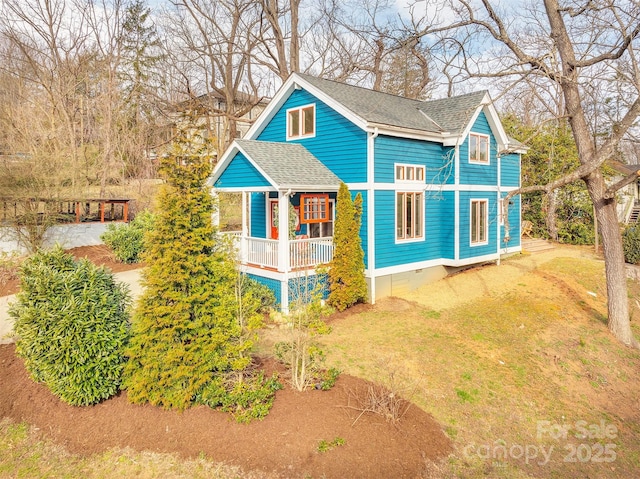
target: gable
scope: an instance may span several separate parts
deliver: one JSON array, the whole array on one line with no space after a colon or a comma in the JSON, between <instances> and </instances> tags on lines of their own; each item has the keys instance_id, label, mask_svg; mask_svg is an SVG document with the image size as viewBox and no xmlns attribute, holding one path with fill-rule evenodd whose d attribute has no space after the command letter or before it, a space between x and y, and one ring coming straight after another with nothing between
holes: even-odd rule
<instances>
[{"instance_id":1,"label":"gable","mask_svg":"<svg viewBox=\"0 0 640 479\"><path fill-rule=\"evenodd\" d=\"M217 188L263 188L267 189L271 186L269 182L247 158L247 157L239 151L231 160L228 165L216 181L213 186Z\"/></svg>"},{"instance_id":2,"label":"gable","mask_svg":"<svg viewBox=\"0 0 640 479\"><path fill-rule=\"evenodd\" d=\"M314 156L343 181L349 183L365 182L367 178L367 133L346 117L303 88L293 91L277 110L271 113L271 120L260 132L256 140L260 141L281 142L293 145L302 145ZM288 110L311 105L315 105L315 134L311 137L287 140L286 134L287 122L286 118Z\"/></svg>"}]
</instances>

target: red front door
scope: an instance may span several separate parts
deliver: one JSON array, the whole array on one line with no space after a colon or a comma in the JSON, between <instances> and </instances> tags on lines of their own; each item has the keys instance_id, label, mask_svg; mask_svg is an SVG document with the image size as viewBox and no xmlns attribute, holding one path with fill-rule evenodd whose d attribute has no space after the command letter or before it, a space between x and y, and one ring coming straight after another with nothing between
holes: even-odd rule
<instances>
[{"instance_id":1,"label":"red front door","mask_svg":"<svg viewBox=\"0 0 640 479\"><path fill-rule=\"evenodd\" d=\"M278 200L270 200L270 239L278 239L278 229L277 225L278 209Z\"/></svg>"}]
</instances>

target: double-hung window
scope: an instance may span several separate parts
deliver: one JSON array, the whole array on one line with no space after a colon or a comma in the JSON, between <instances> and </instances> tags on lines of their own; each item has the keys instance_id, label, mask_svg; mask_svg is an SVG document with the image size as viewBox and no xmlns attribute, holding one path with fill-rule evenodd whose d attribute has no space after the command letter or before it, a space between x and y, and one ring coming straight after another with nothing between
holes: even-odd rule
<instances>
[{"instance_id":1,"label":"double-hung window","mask_svg":"<svg viewBox=\"0 0 640 479\"><path fill-rule=\"evenodd\" d=\"M315 106L314 104L287 110L287 140L309 137L315 136Z\"/></svg>"},{"instance_id":2,"label":"double-hung window","mask_svg":"<svg viewBox=\"0 0 640 479\"><path fill-rule=\"evenodd\" d=\"M424 196L425 172L425 167L420 165L396 164L395 169L396 197L396 240L402 241L409 240L418 240L424 238L425 221L424 216L425 201Z\"/></svg>"},{"instance_id":3,"label":"double-hung window","mask_svg":"<svg viewBox=\"0 0 640 479\"><path fill-rule=\"evenodd\" d=\"M471 163L488 164L490 156L489 147L489 136L475 133L469 133L469 162Z\"/></svg>"},{"instance_id":4,"label":"double-hung window","mask_svg":"<svg viewBox=\"0 0 640 479\"><path fill-rule=\"evenodd\" d=\"M480 200L471 200L470 216L470 239L471 245L482 245L488 243L488 200L484 199Z\"/></svg>"}]
</instances>

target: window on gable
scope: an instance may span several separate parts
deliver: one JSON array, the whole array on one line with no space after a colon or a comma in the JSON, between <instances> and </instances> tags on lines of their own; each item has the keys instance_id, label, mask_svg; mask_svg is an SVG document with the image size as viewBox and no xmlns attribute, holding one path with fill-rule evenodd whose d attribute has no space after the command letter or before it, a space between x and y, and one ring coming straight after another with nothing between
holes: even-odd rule
<instances>
[{"instance_id":1,"label":"window on gable","mask_svg":"<svg viewBox=\"0 0 640 479\"><path fill-rule=\"evenodd\" d=\"M287 139L292 139L315 136L315 104L303 107L287 110Z\"/></svg>"},{"instance_id":2,"label":"window on gable","mask_svg":"<svg viewBox=\"0 0 640 479\"><path fill-rule=\"evenodd\" d=\"M470 220L471 230L470 234L471 238L471 245L477 245L486 244L488 241L488 200L484 199L485 200L471 200L471 216Z\"/></svg>"},{"instance_id":3,"label":"window on gable","mask_svg":"<svg viewBox=\"0 0 640 479\"><path fill-rule=\"evenodd\" d=\"M479 163L488 164L490 156L489 153L489 136L471 133L469 135L469 161L473 163Z\"/></svg>"},{"instance_id":4,"label":"window on gable","mask_svg":"<svg viewBox=\"0 0 640 479\"><path fill-rule=\"evenodd\" d=\"M329 196L326 194L320 194L318 195L301 195L301 207L302 211L301 218L301 223L310 224L327 222L331 220L331 212L329 202Z\"/></svg>"},{"instance_id":5,"label":"window on gable","mask_svg":"<svg viewBox=\"0 0 640 479\"><path fill-rule=\"evenodd\" d=\"M395 180L405 182L424 182L425 178L425 166L416 165L396 164L395 167Z\"/></svg>"},{"instance_id":6,"label":"window on gable","mask_svg":"<svg viewBox=\"0 0 640 479\"><path fill-rule=\"evenodd\" d=\"M419 239L423 237L424 233L424 192L396 192L396 225L397 233L396 237L398 240Z\"/></svg>"}]
</instances>

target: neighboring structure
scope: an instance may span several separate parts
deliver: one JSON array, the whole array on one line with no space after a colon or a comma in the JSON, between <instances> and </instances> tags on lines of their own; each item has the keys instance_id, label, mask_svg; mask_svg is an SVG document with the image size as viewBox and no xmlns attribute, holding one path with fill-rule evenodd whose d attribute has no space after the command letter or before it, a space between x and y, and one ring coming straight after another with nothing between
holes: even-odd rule
<instances>
[{"instance_id":1,"label":"neighboring structure","mask_svg":"<svg viewBox=\"0 0 640 479\"><path fill-rule=\"evenodd\" d=\"M445 276L452 269L499 259L502 254L520 251L520 197L512 197L508 209L509 231L505 230L501 198L520 186L520 154L526 151L522 144L507 138L487 91L439 100L422 102L300 74L292 74L242 140L236 140L222 156L209 183L218 191L242 192L243 230L237 234L242 267L249 275L272 288L284 311L297 293L301 278L314 279L315 267L331 260L333 251L332 239L336 196L340 181L346 182L354 196L358 191L363 195L362 239L370 302ZM292 209L296 215L295 235L282 234L279 225L289 225Z\"/></svg>"},{"instance_id":2,"label":"neighboring structure","mask_svg":"<svg viewBox=\"0 0 640 479\"><path fill-rule=\"evenodd\" d=\"M617 209L619 222L627 224L632 223L637 223L640 218L640 178L639 178L618 191L618 200ZM640 173L640 165L625 164L619 161L611 160L607 162L612 168L620 174L617 179L621 179L635 173Z\"/></svg>"}]
</instances>

